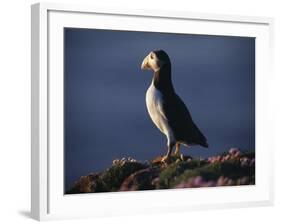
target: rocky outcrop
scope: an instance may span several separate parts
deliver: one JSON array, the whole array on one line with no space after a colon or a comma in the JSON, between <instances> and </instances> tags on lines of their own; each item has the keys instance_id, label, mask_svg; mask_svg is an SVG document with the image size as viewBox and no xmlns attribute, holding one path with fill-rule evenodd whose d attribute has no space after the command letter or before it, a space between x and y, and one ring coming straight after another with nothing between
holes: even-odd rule
<instances>
[{"instance_id":1,"label":"rocky outcrop","mask_svg":"<svg viewBox=\"0 0 281 224\"><path fill-rule=\"evenodd\" d=\"M140 170L132 174L127 178L125 179L120 188L120 191L126 191L145 190L150 190L155 189L155 184L153 180L158 177L160 170L159 168L154 167L152 168L148 168Z\"/></svg>"},{"instance_id":2,"label":"rocky outcrop","mask_svg":"<svg viewBox=\"0 0 281 224\"><path fill-rule=\"evenodd\" d=\"M160 156L150 161L142 162L129 158L124 158L120 160L114 160L111 167L100 173L92 173L85 176L81 176L79 180L75 182L72 188L66 192L67 194L125 191L149 190L158 189L183 188L206 187L242 185L251 185L255 184L255 152L242 152L236 148L231 148L228 152L223 154L204 159L200 158L198 159L183 155L173 155L168 164L161 161L162 157Z\"/></svg>"}]
</instances>

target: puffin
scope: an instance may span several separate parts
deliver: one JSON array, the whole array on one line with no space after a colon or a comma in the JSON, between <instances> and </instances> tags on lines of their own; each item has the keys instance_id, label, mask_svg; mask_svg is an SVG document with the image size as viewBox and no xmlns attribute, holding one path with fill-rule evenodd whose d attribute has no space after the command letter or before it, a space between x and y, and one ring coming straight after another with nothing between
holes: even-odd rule
<instances>
[{"instance_id":1,"label":"puffin","mask_svg":"<svg viewBox=\"0 0 281 224\"><path fill-rule=\"evenodd\" d=\"M208 149L208 144L206 138L199 129L194 122L189 111L184 103L176 93L172 82L171 71L171 62L167 53L163 50L153 50L143 60L141 67L142 70L153 70L153 76L152 81L146 93L146 106L151 119L156 126L167 138L167 151L166 155L162 157L162 162L169 162L171 158L171 154L174 147L175 147L174 153L179 156L180 152L180 145L186 146L187 148L193 145L199 145Z\"/></svg>"}]
</instances>

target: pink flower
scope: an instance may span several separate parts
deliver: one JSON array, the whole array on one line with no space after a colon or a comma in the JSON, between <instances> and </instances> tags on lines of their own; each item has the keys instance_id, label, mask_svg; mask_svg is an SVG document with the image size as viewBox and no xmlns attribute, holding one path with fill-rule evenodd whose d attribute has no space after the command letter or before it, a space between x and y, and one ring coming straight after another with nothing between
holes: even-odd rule
<instances>
[{"instance_id":1,"label":"pink flower","mask_svg":"<svg viewBox=\"0 0 281 224\"><path fill-rule=\"evenodd\" d=\"M202 177L200 176L198 176L193 179L193 184L196 186L200 186L204 184L205 183Z\"/></svg>"},{"instance_id":2,"label":"pink flower","mask_svg":"<svg viewBox=\"0 0 281 224\"><path fill-rule=\"evenodd\" d=\"M250 162L250 159L246 157L242 157L240 160L241 164L241 166L248 166Z\"/></svg>"},{"instance_id":3,"label":"pink flower","mask_svg":"<svg viewBox=\"0 0 281 224\"><path fill-rule=\"evenodd\" d=\"M234 155L239 152L240 154L240 150L237 148L231 148L229 151L229 152L230 155Z\"/></svg>"},{"instance_id":4,"label":"pink flower","mask_svg":"<svg viewBox=\"0 0 281 224\"><path fill-rule=\"evenodd\" d=\"M253 158L250 162L250 166L254 166L255 164L255 158Z\"/></svg>"},{"instance_id":5,"label":"pink flower","mask_svg":"<svg viewBox=\"0 0 281 224\"><path fill-rule=\"evenodd\" d=\"M230 159L230 155L226 155L224 158L226 159L224 160L229 160Z\"/></svg>"},{"instance_id":6,"label":"pink flower","mask_svg":"<svg viewBox=\"0 0 281 224\"><path fill-rule=\"evenodd\" d=\"M210 157L209 159L208 157L208 162L212 163L216 162L216 157Z\"/></svg>"},{"instance_id":7,"label":"pink flower","mask_svg":"<svg viewBox=\"0 0 281 224\"><path fill-rule=\"evenodd\" d=\"M216 183L213 181L209 181L205 183L204 187L212 187L216 186Z\"/></svg>"},{"instance_id":8,"label":"pink flower","mask_svg":"<svg viewBox=\"0 0 281 224\"><path fill-rule=\"evenodd\" d=\"M238 158L239 157L241 156L241 152L240 151L236 151L238 152L235 152L234 157Z\"/></svg>"},{"instance_id":9,"label":"pink flower","mask_svg":"<svg viewBox=\"0 0 281 224\"><path fill-rule=\"evenodd\" d=\"M228 179L222 176L221 175L217 181L217 186L224 186L226 183L226 179Z\"/></svg>"}]
</instances>

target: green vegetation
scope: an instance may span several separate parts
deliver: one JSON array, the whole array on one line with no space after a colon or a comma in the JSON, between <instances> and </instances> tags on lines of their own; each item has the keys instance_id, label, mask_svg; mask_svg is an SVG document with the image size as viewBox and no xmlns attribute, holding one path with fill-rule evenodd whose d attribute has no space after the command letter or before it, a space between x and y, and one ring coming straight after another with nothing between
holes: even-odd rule
<instances>
[{"instance_id":1,"label":"green vegetation","mask_svg":"<svg viewBox=\"0 0 281 224\"><path fill-rule=\"evenodd\" d=\"M255 156L254 152L242 152L236 148L232 148L227 152L220 155L211 157L206 159L194 159L189 156L179 155L173 155L169 164L161 162L161 156L147 163L142 163L130 158L118 160L114 160L112 166L104 171L99 173L94 173L81 177L67 193L70 194L81 193L104 192L162 189L179 188L202 187L230 186L237 185L250 185L255 184Z\"/></svg>"}]
</instances>

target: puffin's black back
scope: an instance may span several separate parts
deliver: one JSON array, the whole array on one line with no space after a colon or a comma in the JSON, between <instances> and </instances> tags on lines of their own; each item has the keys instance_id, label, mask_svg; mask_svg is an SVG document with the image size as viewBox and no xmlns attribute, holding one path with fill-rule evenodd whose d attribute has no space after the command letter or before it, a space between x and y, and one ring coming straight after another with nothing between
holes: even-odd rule
<instances>
[{"instance_id":1,"label":"puffin's black back","mask_svg":"<svg viewBox=\"0 0 281 224\"><path fill-rule=\"evenodd\" d=\"M153 51L159 59L164 63L160 70L154 73L153 83L156 88L162 93L163 97L163 111L174 133L176 140L186 143L187 145L191 145L198 144L205 147L208 147L207 141L205 137L198 128L193 121L190 113L184 103L176 93L175 93L171 77L171 64L170 59L168 55L165 51L161 50Z\"/></svg>"},{"instance_id":2,"label":"puffin's black back","mask_svg":"<svg viewBox=\"0 0 281 224\"><path fill-rule=\"evenodd\" d=\"M207 140L193 121L189 111L188 110L184 103L177 94L173 94L168 96L164 96L163 112L168 120L169 125L170 125L174 133L176 140L179 141L186 143L187 145L191 145L198 144L205 147L208 147Z\"/></svg>"}]
</instances>

